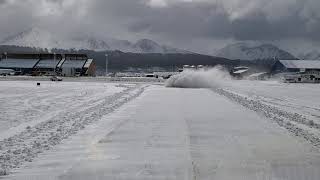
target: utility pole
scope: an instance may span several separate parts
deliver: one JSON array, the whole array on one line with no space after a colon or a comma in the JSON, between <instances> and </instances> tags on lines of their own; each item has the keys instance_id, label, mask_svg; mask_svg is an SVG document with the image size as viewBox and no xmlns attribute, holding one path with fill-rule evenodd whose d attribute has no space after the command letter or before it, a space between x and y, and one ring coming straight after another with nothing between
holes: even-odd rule
<instances>
[{"instance_id":1,"label":"utility pole","mask_svg":"<svg viewBox=\"0 0 320 180\"><path fill-rule=\"evenodd\" d=\"M108 54L105 54L106 60L106 69L105 76L108 76L108 62L109 64L108 59Z\"/></svg>"}]
</instances>

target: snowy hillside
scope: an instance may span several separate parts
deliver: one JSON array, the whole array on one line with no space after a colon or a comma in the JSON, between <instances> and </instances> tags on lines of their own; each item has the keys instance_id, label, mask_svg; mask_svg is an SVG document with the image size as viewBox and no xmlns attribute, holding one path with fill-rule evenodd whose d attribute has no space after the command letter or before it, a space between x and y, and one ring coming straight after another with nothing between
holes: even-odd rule
<instances>
[{"instance_id":1,"label":"snowy hillside","mask_svg":"<svg viewBox=\"0 0 320 180\"><path fill-rule=\"evenodd\" d=\"M55 41L51 33L47 32L48 31L43 31L37 28L32 28L14 35L12 36L10 36L1 41L1 45L14 45L28 47L49 47L47 48L58 47L59 45L57 39Z\"/></svg>"},{"instance_id":2,"label":"snowy hillside","mask_svg":"<svg viewBox=\"0 0 320 180\"><path fill-rule=\"evenodd\" d=\"M312 51L308 53L299 55L299 58L303 60L320 60L320 52L319 52L315 50L313 51Z\"/></svg>"},{"instance_id":3,"label":"snowy hillside","mask_svg":"<svg viewBox=\"0 0 320 180\"><path fill-rule=\"evenodd\" d=\"M142 39L140 40L139 40L132 46L133 52L144 53L160 53L164 54L173 53L192 54L193 53L188 51L182 50L168 46L164 45L160 45L154 41L147 39Z\"/></svg>"},{"instance_id":4,"label":"snowy hillside","mask_svg":"<svg viewBox=\"0 0 320 180\"><path fill-rule=\"evenodd\" d=\"M278 58L281 59L296 59L294 56L287 52L271 44L264 44L258 45L246 43L235 43L237 44L232 44L227 46L215 53L216 56L221 57L222 57L234 60L236 59L247 60L268 59Z\"/></svg>"},{"instance_id":5,"label":"snowy hillside","mask_svg":"<svg viewBox=\"0 0 320 180\"><path fill-rule=\"evenodd\" d=\"M99 38L92 36L87 35L62 37L54 34L42 29L38 28L32 28L27 30L6 38L0 42L1 45L13 45L27 47L46 48L50 49L54 48L65 49L83 49L99 51L110 50L119 50L124 52L143 53L177 53L190 54L190 52L167 46L158 44L158 43L148 39L143 39L139 40L135 43L125 40L120 40L112 38Z\"/></svg>"},{"instance_id":6,"label":"snowy hillside","mask_svg":"<svg viewBox=\"0 0 320 180\"><path fill-rule=\"evenodd\" d=\"M32 28L22 32L4 39L1 43L1 45L13 45L27 47L47 48L49 49L53 48L72 49L70 48L79 49L102 50L110 49L109 45L105 42L102 40L98 40L92 37L73 37L69 39L66 39L53 34L48 31L43 30L38 28Z\"/></svg>"},{"instance_id":7,"label":"snowy hillside","mask_svg":"<svg viewBox=\"0 0 320 180\"><path fill-rule=\"evenodd\" d=\"M135 44L133 46L134 49L139 50L137 51L142 53L145 52L151 53L156 52L162 52L163 50L161 46L155 42L147 39L143 39L141 40L140 40Z\"/></svg>"}]
</instances>

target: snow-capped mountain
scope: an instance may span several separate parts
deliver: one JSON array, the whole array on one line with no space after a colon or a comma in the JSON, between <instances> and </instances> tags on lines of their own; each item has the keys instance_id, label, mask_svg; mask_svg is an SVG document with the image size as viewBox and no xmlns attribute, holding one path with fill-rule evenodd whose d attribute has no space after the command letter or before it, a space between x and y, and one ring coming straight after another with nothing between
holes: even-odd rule
<instances>
[{"instance_id":1,"label":"snow-capped mountain","mask_svg":"<svg viewBox=\"0 0 320 180\"><path fill-rule=\"evenodd\" d=\"M314 50L308 53L299 55L299 58L303 60L320 60L320 52L316 50Z\"/></svg>"},{"instance_id":2,"label":"snow-capped mountain","mask_svg":"<svg viewBox=\"0 0 320 180\"><path fill-rule=\"evenodd\" d=\"M142 39L138 41L133 45L133 48L137 50L137 51L141 53L145 52L150 53L159 52L164 53L163 50L163 49L160 45L155 42L151 40L146 39Z\"/></svg>"},{"instance_id":3,"label":"snow-capped mountain","mask_svg":"<svg viewBox=\"0 0 320 180\"><path fill-rule=\"evenodd\" d=\"M140 39L142 40L138 40L132 47L134 52L143 53L161 53L163 54L176 53L191 54L191 52L174 48L168 46L162 45L160 45L154 41L147 39Z\"/></svg>"},{"instance_id":4,"label":"snow-capped mountain","mask_svg":"<svg viewBox=\"0 0 320 180\"><path fill-rule=\"evenodd\" d=\"M222 57L234 60L238 59L245 60L249 60L268 59L272 59L274 58L291 60L289 59L297 59L293 55L288 52L278 48L278 47L271 44L264 44L256 45L258 44L240 43L235 43L237 44L232 44L227 46L220 50L215 53L215 56Z\"/></svg>"},{"instance_id":5,"label":"snow-capped mountain","mask_svg":"<svg viewBox=\"0 0 320 180\"><path fill-rule=\"evenodd\" d=\"M15 45L29 47L49 47L47 48L57 47L58 45L58 41L52 37L52 34L46 31L41 30L38 28L32 28L27 30L6 38L0 43L3 45Z\"/></svg>"},{"instance_id":6,"label":"snow-capped mountain","mask_svg":"<svg viewBox=\"0 0 320 180\"><path fill-rule=\"evenodd\" d=\"M73 48L76 49L82 49L99 50L110 49L109 45L105 42L103 40L99 40L92 37L87 36L81 37L71 37L68 39L63 38L53 34L47 31L37 28L32 28L25 31L19 33L15 35L4 39L1 43L1 45L13 45L25 47L47 48L50 49L54 48L69 49Z\"/></svg>"},{"instance_id":7,"label":"snow-capped mountain","mask_svg":"<svg viewBox=\"0 0 320 180\"><path fill-rule=\"evenodd\" d=\"M106 50L111 49L110 47L105 41L93 38L94 37L86 37L82 38L72 39L71 42L75 41L73 42L77 43L75 42L82 43L80 42L84 43L80 46L82 49L101 50ZM70 45L69 48L71 47Z\"/></svg>"},{"instance_id":8,"label":"snow-capped mountain","mask_svg":"<svg viewBox=\"0 0 320 180\"><path fill-rule=\"evenodd\" d=\"M192 52L190 52L167 46L163 45L160 45L154 41L147 39L143 39L139 40L135 43L125 40L120 40L112 38L98 38L93 36L83 35L79 36L70 35L72 36L62 37L54 34L42 29L38 28L32 28L27 30L10 37L4 39L0 44L3 45L13 45L27 47L45 48L50 49L54 48L65 49L85 49L98 51L111 50L119 50L124 52L145 53L161 53L165 54L170 53L181 53L188 54Z\"/></svg>"}]
</instances>

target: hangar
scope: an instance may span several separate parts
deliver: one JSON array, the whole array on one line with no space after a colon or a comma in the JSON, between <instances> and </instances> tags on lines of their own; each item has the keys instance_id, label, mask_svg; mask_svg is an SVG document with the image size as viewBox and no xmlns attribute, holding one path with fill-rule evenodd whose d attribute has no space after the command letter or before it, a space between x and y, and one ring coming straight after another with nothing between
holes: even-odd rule
<instances>
[{"instance_id":1,"label":"hangar","mask_svg":"<svg viewBox=\"0 0 320 180\"><path fill-rule=\"evenodd\" d=\"M96 67L95 63L93 59L89 59L86 54L57 54L53 53L43 54L5 54L0 55L0 69L12 70L18 75L25 75L44 76L57 75L73 77L74 76L95 76L96 72Z\"/></svg>"},{"instance_id":2,"label":"hangar","mask_svg":"<svg viewBox=\"0 0 320 180\"><path fill-rule=\"evenodd\" d=\"M63 56L60 54L41 54L40 53L39 58L40 56L39 61L35 67L34 67L33 71L33 75L54 75L58 72L59 72L58 64L63 60Z\"/></svg>"},{"instance_id":3,"label":"hangar","mask_svg":"<svg viewBox=\"0 0 320 180\"><path fill-rule=\"evenodd\" d=\"M293 72L304 72L319 71L320 73L320 60L280 60L276 62L272 69L273 74L274 73Z\"/></svg>"},{"instance_id":4,"label":"hangar","mask_svg":"<svg viewBox=\"0 0 320 180\"><path fill-rule=\"evenodd\" d=\"M33 70L39 61L40 59L38 54L4 54L0 60L0 69L7 69L14 70L16 74L27 74L31 75Z\"/></svg>"},{"instance_id":5,"label":"hangar","mask_svg":"<svg viewBox=\"0 0 320 180\"><path fill-rule=\"evenodd\" d=\"M283 78L285 82L291 82L300 83L298 82L305 83L320 83L320 61L318 60L278 60L272 68L272 73L275 74L283 74Z\"/></svg>"}]
</instances>

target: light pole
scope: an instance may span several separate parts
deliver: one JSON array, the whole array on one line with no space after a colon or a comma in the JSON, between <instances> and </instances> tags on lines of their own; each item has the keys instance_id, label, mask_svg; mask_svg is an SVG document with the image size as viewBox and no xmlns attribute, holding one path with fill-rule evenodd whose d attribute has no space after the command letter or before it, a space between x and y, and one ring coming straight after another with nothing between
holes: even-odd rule
<instances>
[{"instance_id":1,"label":"light pole","mask_svg":"<svg viewBox=\"0 0 320 180\"><path fill-rule=\"evenodd\" d=\"M108 76L108 54L105 54L106 60L106 69L105 76Z\"/></svg>"},{"instance_id":2,"label":"light pole","mask_svg":"<svg viewBox=\"0 0 320 180\"><path fill-rule=\"evenodd\" d=\"M53 71L54 69L54 75L56 75L56 53L54 53L54 64L53 67L54 65Z\"/></svg>"},{"instance_id":3,"label":"light pole","mask_svg":"<svg viewBox=\"0 0 320 180\"><path fill-rule=\"evenodd\" d=\"M7 52L4 52L5 58L6 56L6 62L7 60Z\"/></svg>"}]
</instances>

